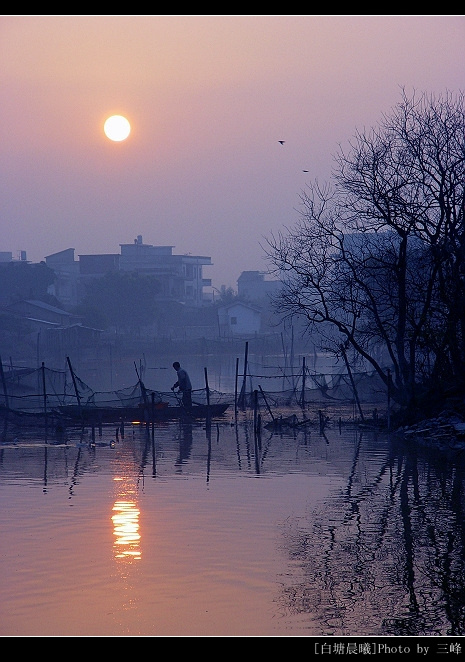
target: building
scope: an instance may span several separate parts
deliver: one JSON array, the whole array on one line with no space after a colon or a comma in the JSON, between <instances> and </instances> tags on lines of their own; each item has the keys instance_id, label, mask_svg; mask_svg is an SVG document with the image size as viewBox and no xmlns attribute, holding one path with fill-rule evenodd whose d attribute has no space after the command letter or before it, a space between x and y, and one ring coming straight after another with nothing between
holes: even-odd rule
<instances>
[{"instance_id":1,"label":"building","mask_svg":"<svg viewBox=\"0 0 465 662\"><path fill-rule=\"evenodd\" d=\"M45 258L46 265L55 272L56 276L55 282L49 289L48 293L56 297L59 302L68 309L77 305L79 299L78 294L80 267L79 262L74 260L74 248L68 248Z\"/></svg>"},{"instance_id":2,"label":"building","mask_svg":"<svg viewBox=\"0 0 465 662\"><path fill-rule=\"evenodd\" d=\"M45 262L55 273L57 278L49 293L55 296L67 309L76 306L82 299L85 293L85 284L90 280L101 277L112 271L134 272L154 276L159 280L160 286L159 300L174 301L192 307L202 307L207 301L203 288L211 286L211 279L203 278L203 267L212 264L211 257L203 256L173 254L173 246L156 246L143 243L142 236L138 235L132 244L120 244L120 254L105 254L81 255L75 260L75 248L69 248L46 257Z\"/></svg>"},{"instance_id":3,"label":"building","mask_svg":"<svg viewBox=\"0 0 465 662\"><path fill-rule=\"evenodd\" d=\"M26 326L28 339L35 344L37 360L46 360L49 367L53 365L59 366L63 365L67 354L71 353L75 356L82 356L84 352L89 353L98 353L102 330L84 326L80 317L61 309L37 300L20 300L3 308L2 314L16 320L21 320Z\"/></svg>"},{"instance_id":4,"label":"building","mask_svg":"<svg viewBox=\"0 0 465 662\"><path fill-rule=\"evenodd\" d=\"M218 312L219 329L221 337L242 336L254 335L260 333L262 323L261 308L257 306L237 300L227 305L219 307Z\"/></svg>"},{"instance_id":5,"label":"building","mask_svg":"<svg viewBox=\"0 0 465 662\"><path fill-rule=\"evenodd\" d=\"M13 253L8 251L0 251L0 263L14 262L19 261L23 262L27 262L27 256L26 251L22 250L18 252L18 260L14 260L13 257Z\"/></svg>"},{"instance_id":6,"label":"building","mask_svg":"<svg viewBox=\"0 0 465 662\"><path fill-rule=\"evenodd\" d=\"M173 246L155 246L143 243L142 236L138 235L133 244L121 244L120 270L153 275L158 278L161 286L161 299L172 300L195 307L199 307L205 304L205 300L203 288L211 286L211 279L203 279L203 266L212 265L211 258L206 256L180 255L173 254Z\"/></svg>"},{"instance_id":7,"label":"building","mask_svg":"<svg viewBox=\"0 0 465 662\"><path fill-rule=\"evenodd\" d=\"M21 300L4 307L8 313L13 314L26 320L32 324L36 324L40 328L45 325L51 325L57 327L67 327L75 323L79 323L81 319L64 310L52 306L41 301L33 300Z\"/></svg>"},{"instance_id":8,"label":"building","mask_svg":"<svg viewBox=\"0 0 465 662\"><path fill-rule=\"evenodd\" d=\"M260 301L262 302L269 301L272 295L276 294L281 286L281 282L274 280L265 280L265 273L258 271L243 271L238 279L238 297L244 300L256 302Z\"/></svg>"}]
</instances>

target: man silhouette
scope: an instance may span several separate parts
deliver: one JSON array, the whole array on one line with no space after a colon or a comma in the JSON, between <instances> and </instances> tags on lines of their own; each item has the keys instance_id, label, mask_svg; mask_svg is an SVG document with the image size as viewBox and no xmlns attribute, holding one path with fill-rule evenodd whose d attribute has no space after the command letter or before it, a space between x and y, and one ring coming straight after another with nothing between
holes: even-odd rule
<instances>
[{"instance_id":1,"label":"man silhouette","mask_svg":"<svg viewBox=\"0 0 465 662\"><path fill-rule=\"evenodd\" d=\"M176 361L173 364L173 368L176 370L178 379L173 385L171 389L173 392L176 387L182 394L182 403L184 407L190 409L192 406L192 387L190 379L188 374L185 370L181 368L180 363Z\"/></svg>"}]
</instances>

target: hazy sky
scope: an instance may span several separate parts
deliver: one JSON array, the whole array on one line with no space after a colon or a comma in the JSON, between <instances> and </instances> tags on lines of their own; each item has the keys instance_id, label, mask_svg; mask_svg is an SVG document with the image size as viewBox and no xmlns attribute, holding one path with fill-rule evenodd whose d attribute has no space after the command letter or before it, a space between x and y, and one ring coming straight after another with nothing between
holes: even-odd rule
<instances>
[{"instance_id":1,"label":"hazy sky","mask_svg":"<svg viewBox=\"0 0 465 662\"><path fill-rule=\"evenodd\" d=\"M26 251L28 260L35 262L66 248L75 248L75 254L120 253L120 244L131 243L140 234L146 244L174 246L174 253L210 256L214 266L204 268L204 278L212 278L214 287L236 286L242 270L267 270L262 238L296 223L301 192L311 180L327 181L338 145L346 143L357 131L374 126L401 100L400 90L434 93L465 90L465 16L182 15L112 16L0 16L0 139L1 251ZM103 133L103 121L112 113L124 114L132 124L131 136L124 142L110 142Z\"/></svg>"}]
</instances>

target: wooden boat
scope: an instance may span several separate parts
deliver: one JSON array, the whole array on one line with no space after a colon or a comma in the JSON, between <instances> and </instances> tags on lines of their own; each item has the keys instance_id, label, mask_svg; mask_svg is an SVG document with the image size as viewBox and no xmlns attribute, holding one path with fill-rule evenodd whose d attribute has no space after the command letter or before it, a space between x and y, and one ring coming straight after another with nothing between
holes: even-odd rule
<instances>
[{"instance_id":1,"label":"wooden boat","mask_svg":"<svg viewBox=\"0 0 465 662\"><path fill-rule=\"evenodd\" d=\"M215 418L223 415L231 404L222 402L210 402L207 393L198 394L201 401L207 394L206 403L193 402L192 408L186 408L182 405L178 394L161 392L147 389L137 373L138 379L137 383L129 387L107 392L96 392L76 376L68 358L68 364L72 379L73 389L69 392L65 372L46 369L43 363L41 369L25 371L25 375L29 380L28 384L17 383L18 377L14 380L7 380L2 369L3 395L3 403L0 399L0 417L9 421L36 423L43 421L62 420L64 424L76 422L91 424L129 422L152 422L180 419L189 420Z\"/></svg>"},{"instance_id":2,"label":"wooden boat","mask_svg":"<svg viewBox=\"0 0 465 662\"><path fill-rule=\"evenodd\" d=\"M230 403L194 404L190 409L180 405L171 405L166 402L158 402L153 404L125 407L109 407L70 405L59 406L56 411L66 420L94 424L128 422L153 422L174 420L178 419L187 420L214 418L223 416L229 407Z\"/></svg>"},{"instance_id":3,"label":"wooden boat","mask_svg":"<svg viewBox=\"0 0 465 662\"><path fill-rule=\"evenodd\" d=\"M215 419L222 417L230 407L230 403L217 403L209 405L198 404L187 410L182 406L157 403L153 409L144 407L98 407L90 406L66 405L42 412L26 412L0 406L0 420L22 427L39 427L59 425L63 426L79 424L90 425L132 423L152 423L177 420L188 421Z\"/></svg>"}]
</instances>

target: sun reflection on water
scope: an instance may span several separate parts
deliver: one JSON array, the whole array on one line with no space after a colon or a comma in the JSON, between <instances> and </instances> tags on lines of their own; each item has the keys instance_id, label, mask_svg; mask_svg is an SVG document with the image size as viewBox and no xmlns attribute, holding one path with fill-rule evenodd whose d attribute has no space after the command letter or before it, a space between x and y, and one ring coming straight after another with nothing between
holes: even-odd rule
<instances>
[{"instance_id":1,"label":"sun reflection on water","mask_svg":"<svg viewBox=\"0 0 465 662\"><path fill-rule=\"evenodd\" d=\"M140 540L140 526L139 521L140 511L136 502L126 497L130 495L126 495L122 489L112 508L113 533L115 538L113 545L116 559L124 559L128 561L137 560L141 559Z\"/></svg>"}]
</instances>

